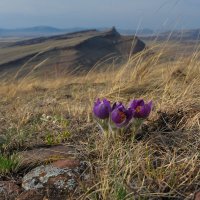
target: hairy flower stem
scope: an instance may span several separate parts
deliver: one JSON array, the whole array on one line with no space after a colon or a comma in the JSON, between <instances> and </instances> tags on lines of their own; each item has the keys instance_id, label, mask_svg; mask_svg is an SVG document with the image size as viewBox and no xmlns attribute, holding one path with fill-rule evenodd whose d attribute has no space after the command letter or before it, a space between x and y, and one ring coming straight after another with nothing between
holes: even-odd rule
<instances>
[{"instance_id":1,"label":"hairy flower stem","mask_svg":"<svg viewBox=\"0 0 200 200\"><path fill-rule=\"evenodd\" d=\"M136 140L135 139L135 137L138 132L141 128L144 121L144 119L136 119L133 121L132 128L133 136L132 137L132 141Z\"/></svg>"}]
</instances>

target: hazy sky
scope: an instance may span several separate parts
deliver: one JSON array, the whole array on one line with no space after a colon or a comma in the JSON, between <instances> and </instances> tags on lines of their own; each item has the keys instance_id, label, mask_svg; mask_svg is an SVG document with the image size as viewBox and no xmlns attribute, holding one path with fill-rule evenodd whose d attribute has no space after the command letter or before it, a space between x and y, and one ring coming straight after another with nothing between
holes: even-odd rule
<instances>
[{"instance_id":1,"label":"hazy sky","mask_svg":"<svg viewBox=\"0 0 200 200\"><path fill-rule=\"evenodd\" d=\"M174 28L200 28L200 0L0 0L0 28L9 28L28 27L42 25L54 26L60 28L83 27L87 28L96 27L94 28L103 27L110 27L114 25L119 28L134 29L138 27L143 28L163 29Z\"/></svg>"}]
</instances>

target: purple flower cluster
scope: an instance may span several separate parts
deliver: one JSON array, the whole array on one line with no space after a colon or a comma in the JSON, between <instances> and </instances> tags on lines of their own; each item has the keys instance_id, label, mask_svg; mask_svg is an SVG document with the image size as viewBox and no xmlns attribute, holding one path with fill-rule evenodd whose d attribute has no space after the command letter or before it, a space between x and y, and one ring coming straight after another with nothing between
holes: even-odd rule
<instances>
[{"instance_id":1,"label":"purple flower cluster","mask_svg":"<svg viewBox=\"0 0 200 200\"><path fill-rule=\"evenodd\" d=\"M100 119L102 120L109 119L119 128L124 127L129 124L130 120L135 118L144 119L146 119L149 115L152 109L152 101L145 103L143 99L136 100L132 100L130 103L128 108L125 107L121 102L119 103L114 103L111 107L111 103L107 99L103 99L102 102L100 99L96 99L98 100L94 103L93 111L95 116Z\"/></svg>"}]
</instances>

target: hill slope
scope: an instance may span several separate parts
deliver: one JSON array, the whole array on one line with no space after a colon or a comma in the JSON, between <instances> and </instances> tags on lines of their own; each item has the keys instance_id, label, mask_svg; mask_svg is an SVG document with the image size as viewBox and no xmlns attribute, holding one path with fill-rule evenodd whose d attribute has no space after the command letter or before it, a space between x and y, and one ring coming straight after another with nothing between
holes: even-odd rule
<instances>
[{"instance_id":1,"label":"hill slope","mask_svg":"<svg viewBox=\"0 0 200 200\"><path fill-rule=\"evenodd\" d=\"M117 59L119 61L121 61L131 53L132 54L139 52L145 48L145 44L140 40L136 37L130 36L122 36L114 28L108 31L100 32L93 30L83 31L55 36L47 37L43 37L10 43L6 43L6 45L2 46L0 53L0 72L16 71L25 64L27 70L40 64L40 68L37 69L39 73L44 72L49 74L53 73L51 69L56 67L61 72L79 67L80 71L86 71L95 65L99 60L107 58L107 63Z\"/></svg>"}]
</instances>

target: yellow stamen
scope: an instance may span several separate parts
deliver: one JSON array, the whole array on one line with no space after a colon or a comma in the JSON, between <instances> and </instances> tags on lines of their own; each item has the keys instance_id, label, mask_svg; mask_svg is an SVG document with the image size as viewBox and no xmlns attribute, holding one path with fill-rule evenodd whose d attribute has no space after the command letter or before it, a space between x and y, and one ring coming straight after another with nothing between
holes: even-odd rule
<instances>
[{"instance_id":1,"label":"yellow stamen","mask_svg":"<svg viewBox=\"0 0 200 200\"><path fill-rule=\"evenodd\" d=\"M138 114L141 110L143 108L141 107L143 106L139 106L135 109Z\"/></svg>"},{"instance_id":2,"label":"yellow stamen","mask_svg":"<svg viewBox=\"0 0 200 200\"><path fill-rule=\"evenodd\" d=\"M120 111L119 110L120 120L122 123L126 118L126 116L124 112Z\"/></svg>"}]
</instances>

